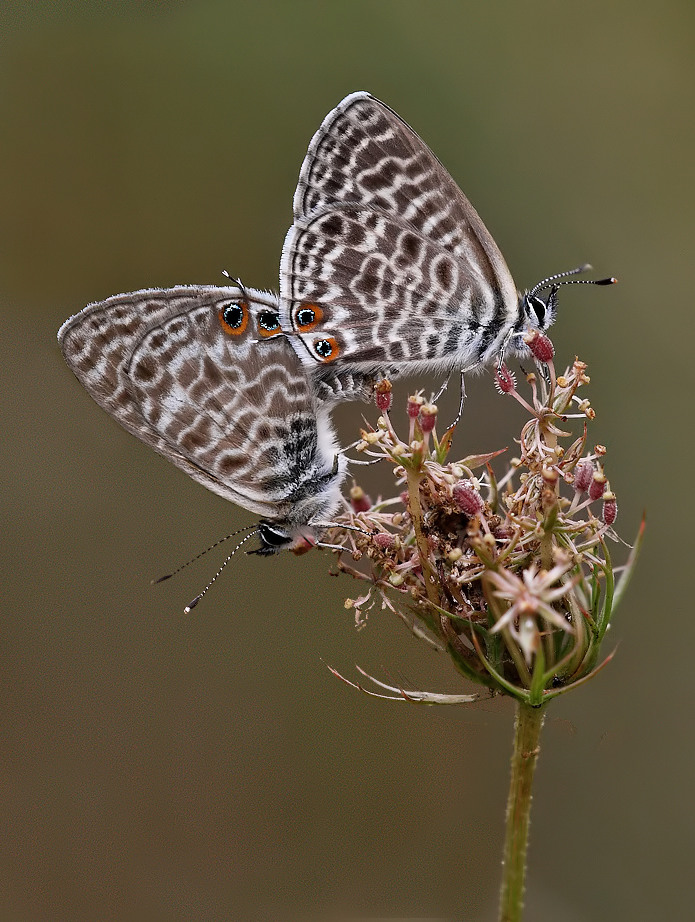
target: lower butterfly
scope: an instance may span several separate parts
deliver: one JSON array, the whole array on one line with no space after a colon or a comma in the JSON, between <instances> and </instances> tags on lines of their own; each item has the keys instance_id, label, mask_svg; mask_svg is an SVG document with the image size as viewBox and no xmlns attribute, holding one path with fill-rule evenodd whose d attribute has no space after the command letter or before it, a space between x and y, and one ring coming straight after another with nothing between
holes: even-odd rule
<instances>
[{"instance_id":1,"label":"lower butterfly","mask_svg":"<svg viewBox=\"0 0 695 922\"><path fill-rule=\"evenodd\" d=\"M338 452L327 403L319 399L298 358L279 328L276 296L242 287L181 286L168 289L150 289L118 295L88 306L64 323L58 335L65 360L92 398L121 425L208 489L240 506L262 516L256 530L261 545L258 553L271 554L282 548L315 543L322 521L334 514L341 504L340 487L345 475L345 459Z\"/></svg>"}]
</instances>

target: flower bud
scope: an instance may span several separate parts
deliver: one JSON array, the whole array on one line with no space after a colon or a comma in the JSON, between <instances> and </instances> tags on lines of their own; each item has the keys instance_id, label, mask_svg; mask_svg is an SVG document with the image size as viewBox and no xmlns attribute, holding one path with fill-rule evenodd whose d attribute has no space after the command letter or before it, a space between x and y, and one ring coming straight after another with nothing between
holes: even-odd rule
<instances>
[{"instance_id":1,"label":"flower bud","mask_svg":"<svg viewBox=\"0 0 695 922\"><path fill-rule=\"evenodd\" d=\"M375 385L375 401L378 408L381 412L386 412L390 409L392 400L392 386L390 381L386 379L382 379Z\"/></svg>"},{"instance_id":2,"label":"flower bud","mask_svg":"<svg viewBox=\"0 0 695 922\"><path fill-rule=\"evenodd\" d=\"M350 501L352 508L355 513L366 512L371 508L372 504L370 497L367 495L359 485L355 484L350 490Z\"/></svg>"},{"instance_id":3,"label":"flower bud","mask_svg":"<svg viewBox=\"0 0 695 922\"><path fill-rule=\"evenodd\" d=\"M408 397L407 408L407 413L410 419L415 419L418 417L421 408L424 403L424 398L417 394L415 394Z\"/></svg>"},{"instance_id":4,"label":"flower bud","mask_svg":"<svg viewBox=\"0 0 695 922\"><path fill-rule=\"evenodd\" d=\"M381 532L372 536L373 543L378 547L384 550L392 549L395 545L396 540L394 535L386 532Z\"/></svg>"},{"instance_id":5,"label":"flower bud","mask_svg":"<svg viewBox=\"0 0 695 922\"><path fill-rule=\"evenodd\" d=\"M615 521L617 517L617 501L615 496L612 492L608 491L603 495L603 504L602 517L605 524L611 526Z\"/></svg>"},{"instance_id":6,"label":"flower bud","mask_svg":"<svg viewBox=\"0 0 695 922\"><path fill-rule=\"evenodd\" d=\"M574 488L577 493L586 493L591 485L594 471L593 463L587 458L580 461L576 466L574 470Z\"/></svg>"},{"instance_id":7,"label":"flower bud","mask_svg":"<svg viewBox=\"0 0 695 922\"><path fill-rule=\"evenodd\" d=\"M424 404L421 409L420 414L420 425L423 433L429 433L435 428L438 410L437 406L433 404Z\"/></svg>"},{"instance_id":8,"label":"flower bud","mask_svg":"<svg viewBox=\"0 0 695 922\"><path fill-rule=\"evenodd\" d=\"M481 496L473 487L470 482L465 480L459 482L453 487L452 494L454 502L458 509L463 513L469 516L473 516L481 512L484 504Z\"/></svg>"},{"instance_id":9,"label":"flower bud","mask_svg":"<svg viewBox=\"0 0 695 922\"><path fill-rule=\"evenodd\" d=\"M602 497L605 490L606 478L602 471L598 470L593 473L592 480L589 489L589 496L592 501L594 501Z\"/></svg>"},{"instance_id":10,"label":"flower bud","mask_svg":"<svg viewBox=\"0 0 695 922\"><path fill-rule=\"evenodd\" d=\"M554 355L554 346L549 338L538 330L532 330L525 334L523 338L531 353L539 362L546 363L550 362Z\"/></svg>"},{"instance_id":11,"label":"flower bud","mask_svg":"<svg viewBox=\"0 0 695 922\"><path fill-rule=\"evenodd\" d=\"M559 481L559 475L557 470L555 467L545 466L542 468L541 475L545 485L554 486Z\"/></svg>"}]
</instances>

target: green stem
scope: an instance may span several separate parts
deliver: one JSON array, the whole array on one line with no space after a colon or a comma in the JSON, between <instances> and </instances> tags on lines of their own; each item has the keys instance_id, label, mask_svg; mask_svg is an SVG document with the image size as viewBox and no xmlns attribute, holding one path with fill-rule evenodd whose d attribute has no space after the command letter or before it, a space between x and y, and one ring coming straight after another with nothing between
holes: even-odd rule
<instances>
[{"instance_id":1,"label":"green stem","mask_svg":"<svg viewBox=\"0 0 695 922\"><path fill-rule=\"evenodd\" d=\"M511 767L511 777L507 811L502 883L499 922L520 922L522 915L530 812L533 776L539 752L539 739L544 716L544 707L532 707L519 700L517 707L513 753Z\"/></svg>"}]
</instances>

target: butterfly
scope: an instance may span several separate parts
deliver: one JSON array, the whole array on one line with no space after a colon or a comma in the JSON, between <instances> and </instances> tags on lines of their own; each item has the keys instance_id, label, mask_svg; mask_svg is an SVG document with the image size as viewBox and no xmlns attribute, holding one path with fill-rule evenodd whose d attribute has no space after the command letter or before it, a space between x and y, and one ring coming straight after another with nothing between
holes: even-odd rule
<instances>
[{"instance_id":1,"label":"butterfly","mask_svg":"<svg viewBox=\"0 0 695 922\"><path fill-rule=\"evenodd\" d=\"M336 376L351 367L357 375L388 375L479 368L493 361L501 362L506 353L528 354L521 336L528 327L545 331L555 319L558 287L563 284L610 284L615 279L559 281L587 267L546 278L530 291L519 294L502 254L472 205L430 149L392 109L364 91L348 95L327 115L311 142L302 166L293 204L294 219L284 242L280 271L280 320L310 375L331 390Z\"/></svg>"},{"instance_id":2,"label":"butterfly","mask_svg":"<svg viewBox=\"0 0 695 922\"><path fill-rule=\"evenodd\" d=\"M212 492L262 517L257 527L261 555L306 542L313 544L319 524L341 506L340 487L345 475L345 460L339 453L330 417L330 402L321 400L279 326L277 298L271 294L243 287L181 286L165 289L149 289L116 295L86 307L63 324L58 335L65 360L92 398L125 428Z\"/></svg>"}]
</instances>

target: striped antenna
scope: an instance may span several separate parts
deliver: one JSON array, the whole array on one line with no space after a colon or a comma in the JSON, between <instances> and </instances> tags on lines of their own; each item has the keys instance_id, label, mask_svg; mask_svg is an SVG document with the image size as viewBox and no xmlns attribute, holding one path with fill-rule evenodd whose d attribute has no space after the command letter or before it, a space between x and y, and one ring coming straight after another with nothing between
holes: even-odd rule
<instances>
[{"instance_id":1,"label":"striped antenna","mask_svg":"<svg viewBox=\"0 0 695 922\"><path fill-rule=\"evenodd\" d=\"M214 583L232 558L245 542L255 535L259 533L259 529L255 529L245 536L242 540L227 557L222 563L212 578L205 587L184 609L184 613L188 614L198 604Z\"/></svg>"}]
</instances>

